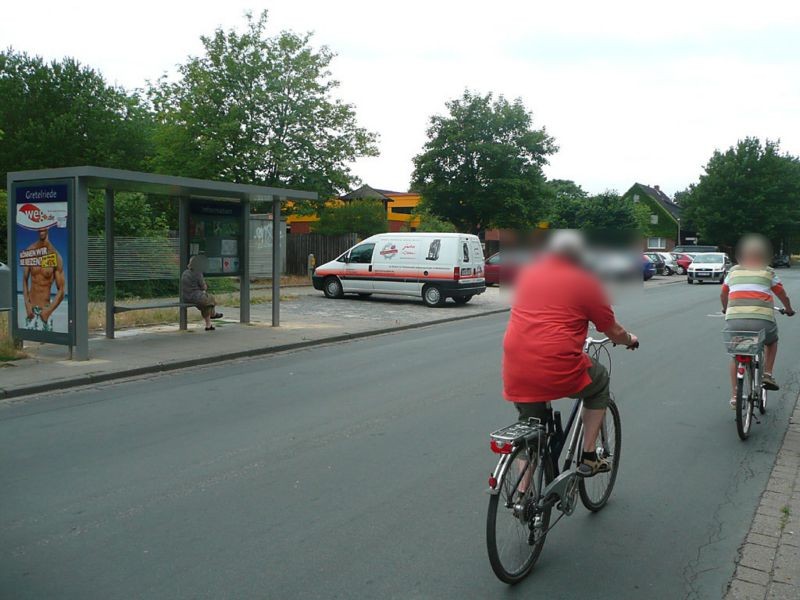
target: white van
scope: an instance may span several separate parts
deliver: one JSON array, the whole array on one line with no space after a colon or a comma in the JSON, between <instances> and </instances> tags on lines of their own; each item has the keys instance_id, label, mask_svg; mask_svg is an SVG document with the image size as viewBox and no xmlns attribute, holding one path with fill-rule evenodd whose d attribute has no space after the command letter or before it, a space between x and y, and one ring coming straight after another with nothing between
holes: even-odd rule
<instances>
[{"instance_id":1,"label":"white van","mask_svg":"<svg viewBox=\"0 0 800 600\"><path fill-rule=\"evenodd\" d=\"M376 294L403 295L421 297L427 306L442 306L450 296L457 304L465 304L475 295L485 292L484 259L481 245L476 235L449 233L386 233L369 237L334 260L317 267L312 277L314 287L324 292L328 298L340 298L345 294L355 293L361 296Z\"/></svg>"}]
</instances>

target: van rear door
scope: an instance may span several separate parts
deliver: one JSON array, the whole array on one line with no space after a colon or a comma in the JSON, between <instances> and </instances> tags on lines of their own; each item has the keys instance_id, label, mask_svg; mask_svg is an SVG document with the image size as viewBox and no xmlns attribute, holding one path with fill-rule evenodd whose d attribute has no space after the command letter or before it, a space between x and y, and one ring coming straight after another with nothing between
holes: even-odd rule
<instances>
[{"instance_id":1,"label":"van rear door","mask_svg":"<svg viewBox=\"0 0 800 600\"><path fill-rule=\"evenodd\" d=\"M483 279L484 275L484 261L483 252L479 241L476 236L466 236L458 238L458 254L457 258L461 279Z\"/></svg>"}]
</instances>

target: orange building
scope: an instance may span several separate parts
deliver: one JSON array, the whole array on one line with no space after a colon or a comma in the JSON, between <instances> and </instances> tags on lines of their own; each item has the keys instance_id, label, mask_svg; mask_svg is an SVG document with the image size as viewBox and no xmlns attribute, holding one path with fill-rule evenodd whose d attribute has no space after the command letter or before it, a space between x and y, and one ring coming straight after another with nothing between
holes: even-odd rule
<instances>
[{"instance_id":1,"label":"orange building","mask_svg":"<svg viewBox=\"0 0 800 600\"><path fill-rule=\"evenodd\" d=\"M344 195L328 201L327 206L334 206L340 203L345 203L355 200L377 200L383 203L387 213L388 231L397 232L406 229L413 231L419 224L419 218L413 218L414 211L421 199L419 193L399 192L372 188L366 184ZM315 215L302 216L298 215L291 215L287 217L290 233L311 233L314 225L320 219Z\"/></svg>"}]
</instances>

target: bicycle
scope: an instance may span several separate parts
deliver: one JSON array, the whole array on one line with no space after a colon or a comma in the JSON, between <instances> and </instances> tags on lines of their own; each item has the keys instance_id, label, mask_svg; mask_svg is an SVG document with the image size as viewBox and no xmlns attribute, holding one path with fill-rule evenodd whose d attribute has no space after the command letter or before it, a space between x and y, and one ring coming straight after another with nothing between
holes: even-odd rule
<instances>
[{"instance_id":1,"label":"bicycle","mask_svg":"<svg viewBox=\"0 0 800 600\"><path fill-rule=\"evenodd\" d=\"M735 402L737 433L741 440L746 440L749 436L753 419L760 423L755 414L756 406L762 416L766 412L768 401L768 390L762 386L763 371L761 367L764 362L764 345L765 331L752 332L723 330L723 339L728 353L733 355L736 365L736 374L737 380ZM775 306L774 310L782 314L786 313L785 309Z\"/></svg>"},{"instance_id":2,"label":"bicycle","mask_svg":"<svg viewBox=\"0 0 800 600\"><path fill-rule=\"evenodd\" d=\"M491 566L496 576L505 583L514 584L525 578L533 568L541 553L547 535L563 516L574 513L578 496L589 511L596 512L605 507L616 480L621 450L621 425L619 409L611 397L596 445L597 456L611 459L611 471L588 478L578 477L576 470L582 459L583 446L582 399L575 400L566 427L562 427L560 411L552 411L551 403L547 403L547 416L544 421L534 418L505 427L490 434L490 448L501 457L489 478L490 499L487 516L487 547ZM610 338L596 339L587 337L583 352L593 352L596 359L603 350L608 357L610 374L610 353L606 347ZM562 512L551 526L550 521L553 507ZM567 450L561 470L558 463L565 446ZM507 532L509 540L502 539ZM639 347L638 341L631 349Z\"/></svg>"}]
</instances>

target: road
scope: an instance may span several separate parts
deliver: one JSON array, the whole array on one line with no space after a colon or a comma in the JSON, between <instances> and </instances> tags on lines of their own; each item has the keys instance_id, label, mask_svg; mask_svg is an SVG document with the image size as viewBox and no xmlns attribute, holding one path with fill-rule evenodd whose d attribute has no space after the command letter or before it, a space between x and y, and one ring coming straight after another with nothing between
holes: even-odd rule
<instances>
[{"instance_id":1,"label":"road","mask_svg":"<svg viewBox=\"0 0 800 600\"><path fill-rule=\"evenodd\" d=\"M798 323L784 318L777 376L784 389L772 395L771 410L746 443L739 442L727 400L726 360L719 337L718 286L663 285L617 303L618 318L641 337L643 348L635 353L616 350L612 386L622 410L623 448L620 473L611 503L596 516L580 508L556 527L532 576L512 589L494 579L485 554L486 479L493 464L487 433L513 420L513 410L500 397L499 361L505 314L398 334L41 397L0 405L0 598L648 598L719 598L733 571L737 548L745 535L798 392ZM789 292L800 300L800 273L783 271Z\"/></svg>"}]
</instances>

